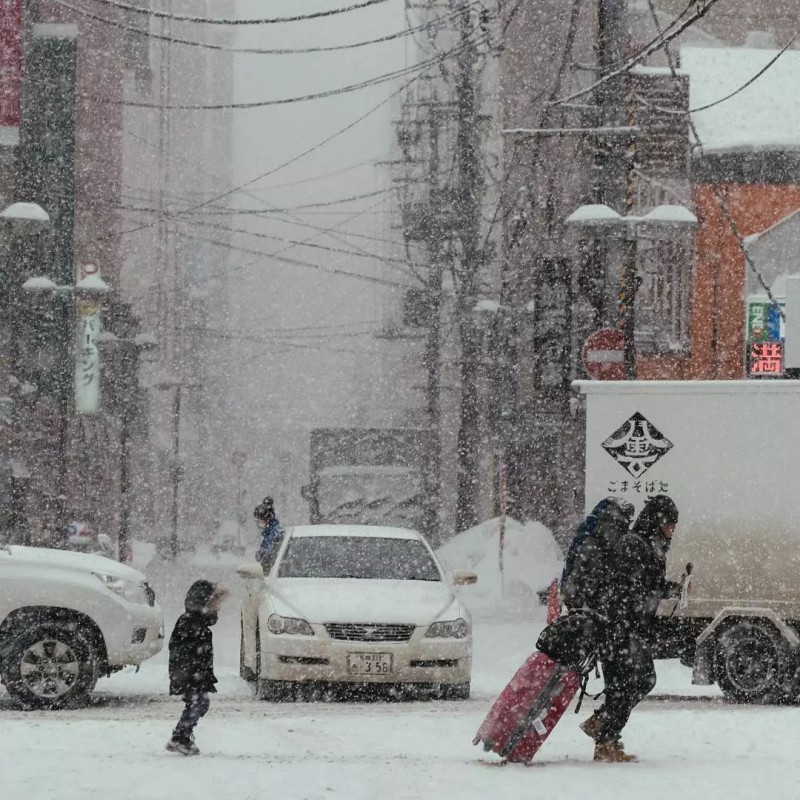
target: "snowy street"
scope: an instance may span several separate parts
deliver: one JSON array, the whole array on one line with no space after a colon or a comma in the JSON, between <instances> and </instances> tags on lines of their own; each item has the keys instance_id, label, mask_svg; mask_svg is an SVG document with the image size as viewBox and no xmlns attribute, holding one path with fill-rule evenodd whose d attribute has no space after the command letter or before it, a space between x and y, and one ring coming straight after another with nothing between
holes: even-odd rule
<instances>
[{"instance_id":1,"label":"snowy street","mask_svg":"<svg viewBox=\"0 0 800 800\"><path fill-rule=\"evenodd\" d=\"M689 671L674 662L659 662L659 687L633 715L625 734L626 745L642 759L638 765L593 765L591 744L576 726L590 713L590 700L578 716L568 713L531 767L502 765L497 757L472 746L471 741L492 700L529 653L544 620L544 609L537 609L535 622L476 619L473 695L469 702L319 703L277 704L252 701L250 688L238 678L238 592L242 589L229 567L203 570L209 577L225 580L235 592L214 631L219 692L196 734L202 754L193 760L167 753L163 748L182 706L167 694L166 651L145 664L139 673L125 672L100 681L90 708L56 713L15 711L6 695L0 695L0 768L5 798L33 800L63 796L66 786L71 800L94 800L114 794L134 800L300 798L417 798L429 795L474 800L497 798L698 798L716 800L762 796L766 788L772 800L800 796L800 767L797 762L800 709L734 706L722 702L715 687L691 687ZM178 612L170 585L159 592L170 628ZM157 586L166 580L155 572Z\"/></svg>"},{"instance_id":2,"label":"snowy street","mask_svg":"<svg viewBox=\"0 0 800 800\"><path fill-rule=\"evenodd\" d=\"M473 748L470 742L488 702L480 697L462 704L337 705L333 704L282 706L225 700L216 701L197 733L204 754L192 760L166 753L162 747L179 708L175 702L138 706L108 700L87 711L50 716L3 713L0 728L4 744L0 762L4 778L4 797L33 799L58 797L67 785L70 798L105 798L111 793L138 800L205 798L377 798L459 797L468 800L491 797L700 798L707 800L760 797L768 787L770 798L796 798L800 789L800 769L797 765L797 709L740 709L703 703L648 703L633 717L625 738L643 761L638 765L593 765L589 742L578 729L574 714L565 718L532 767L505 765Z\"/></svg>"}]
</instances>

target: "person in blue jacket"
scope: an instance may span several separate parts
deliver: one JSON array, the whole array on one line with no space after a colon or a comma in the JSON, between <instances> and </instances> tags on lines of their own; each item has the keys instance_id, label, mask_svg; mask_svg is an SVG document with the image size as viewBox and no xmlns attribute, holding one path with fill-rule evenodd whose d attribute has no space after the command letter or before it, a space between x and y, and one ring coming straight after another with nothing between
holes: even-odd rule
<instances>
[{"instance_id":1,"label":"person in blue jacket","mask_svg":"<svg viewBox=\"0 0 800 800\"><path fill-rule=\"evenodd\" d=\"M284 534L284 530L275 513L273 499L266 496L254 510L254 518L262 534L262 539L255 559L263 566L265 574L272 565L276 553Z\"/></svg>"}]
</instances>

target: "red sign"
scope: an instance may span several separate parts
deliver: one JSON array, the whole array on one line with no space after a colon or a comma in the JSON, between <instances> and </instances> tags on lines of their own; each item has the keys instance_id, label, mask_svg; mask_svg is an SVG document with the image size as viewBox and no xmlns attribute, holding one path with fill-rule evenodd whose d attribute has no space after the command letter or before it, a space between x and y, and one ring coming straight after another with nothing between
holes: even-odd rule
<instances>
[{"instance_id":1,"label":"red sign","mask_svg":"<svg viewBox=\"0 0 800 800\"><path fill-rule=\"evenodd\" d=\"M622 330L607 328L596 332L587 338L582 355L585 368L590 377L596 380L623 380L625 376L624 363L624 336Z\"/></svg>"},{"instance_id":2,"label":"red sign","mask_svg":"<svg viewBox=\"0 0 800 800\"><path fill-rule=\"evenodd\" d=\"M18 127L20 122L20 82L21 60L21 0L0 0L0 126Z\"/></svg>"},{"instance_id":3,"label":"red sign","mask_svg":"<svg viewBox=\"0 0 800 800\"><path fill-rule=\"evenodd\" d=\"M771 341L769 342L750 342L748 354L748 375L752 377L782 377L784 373L783 357L784 353L784 345L782 341Z\"/></svg>"}]
</instances>

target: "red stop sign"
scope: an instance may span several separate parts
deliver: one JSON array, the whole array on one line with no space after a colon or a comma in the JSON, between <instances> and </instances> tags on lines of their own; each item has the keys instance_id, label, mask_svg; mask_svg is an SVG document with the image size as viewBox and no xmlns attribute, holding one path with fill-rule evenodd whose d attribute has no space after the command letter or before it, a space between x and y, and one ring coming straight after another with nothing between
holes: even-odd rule
<instances>
[{"instance_id":1,"label":"red stop sign","mask_svg":"<svg viewBox=\"0 0 800 800\"><path fill-rule=\"evenodd\" d=\"M610 328L600 330L589 336L584 347L582 356L585 369L591 378L597 380L624 380L625 375L624 362L624 336L621 330Z\"/></svg>"}]
</instances>

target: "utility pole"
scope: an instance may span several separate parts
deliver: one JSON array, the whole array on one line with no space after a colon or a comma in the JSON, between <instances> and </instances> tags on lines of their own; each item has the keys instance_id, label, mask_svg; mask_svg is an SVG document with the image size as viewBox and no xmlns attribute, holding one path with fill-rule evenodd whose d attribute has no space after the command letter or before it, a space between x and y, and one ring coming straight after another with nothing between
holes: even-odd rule
<instances>
[{"instance_id":1,"label":"utility pole","mask_svg":"<svg viewBox=\"0 0 800 800\"><path fill-rule=\"evenodd\" d=\"M621 67L625 57L625 43L627 36L627 14L628 0L598 0L598 79ZM625 178L627 170L626 153L621 141L617 136L600 137L596 152L596 164L599 183L597 187L597 202L604 203L615 209L622 207L625 196ZM597 88L597 104L600 110L599 126L613 129L626 125L626 86L627 76L623 74L605 82Z\"/></svg>"},{"instance_id":2,"label":"utility pole","mask_svg":"<svg viewBox=\"0 0 800 800\"><path fill-rule=\"evenodd\" d=\"M454 215L456 239L460 244L460 263L456 310L461 344L460 396L460 420L457 444L457 485L456 530L464 530L477 524L478 462L479 429L478 378L480 347L474 311L478 296L480 270L484 260L480 245L481 222L480 207L483 185L479 161L480 152L476 66L477 54L470 3L465 0L454 0L455 10L459 12L460 38L456 69L455 102L458 117L456 141L456 186Z\"/></svg>"},{"instance_id":3,"label":"utility pole","mask_svg":"<svg viewBox=\"0 0 800 800\"><path fill-rule=\"evenodd\" d=\"M613 278L610 254L606 247L605 268L605 280L608 287L616 287L616 309L610 299L613 292L605 291L604 316L605 324L620 327L624 336L624 358L625 380L636 379L635 314L635 300L640 281L637 275L637 244L634 231L626 231L622 244L621 260L617 279ZM636 180L634 171L636 152L636 134L626 140L610 135L598 148L599 201L613 208L623 208L623 216L634 214L636 201ZM627 20L627 0L598 0L598 77L603 77L621 66L626 56ZM598 104L601 110L601 124L609 128L628 126L634 128L636 123L635 104L628 85L629 77L625 74L604 83L598 90Z\"/></svg>"},{"instance_id":4,"label":"utility pole","mask_svg":"<svg viewBox=\"0 0 800 800\"><path fill-rule=\"evenodd\" d=\"M436 543L440 543L441 509L441 321L443 297L443 239L439 137L440 115L437 111L435 97L429 113L431 155L430 160L429 210L431 220L427 237L429 263L428 286L429 323L425 357L427 376L426 398L429 431L427 460L428 472L427 499L429 520L426 526L428 533Z\"/></svg>"}]
</instances>

